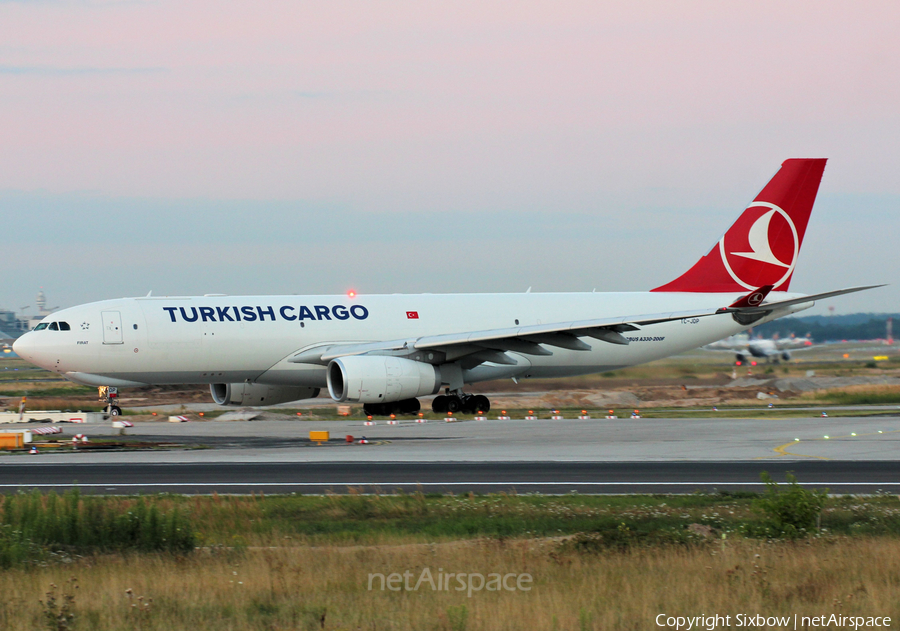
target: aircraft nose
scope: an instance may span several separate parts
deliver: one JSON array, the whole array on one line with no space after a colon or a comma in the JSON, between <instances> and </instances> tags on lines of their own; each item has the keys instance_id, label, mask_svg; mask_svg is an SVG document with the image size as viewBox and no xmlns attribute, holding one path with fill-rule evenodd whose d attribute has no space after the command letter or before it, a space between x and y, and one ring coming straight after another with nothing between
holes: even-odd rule
<instances>
[{"instance_id":1,"label":"aircraft nose","mask_svg":"<svg viewBox=\"0 0 900 631\"><path fill-rule=\"evenodd\" d=\"M32 335L30 332L24 334L13 342L12 347L15 354L22 358L30 361L32 358L33 342Z\"/></svg>"}]
</instances>

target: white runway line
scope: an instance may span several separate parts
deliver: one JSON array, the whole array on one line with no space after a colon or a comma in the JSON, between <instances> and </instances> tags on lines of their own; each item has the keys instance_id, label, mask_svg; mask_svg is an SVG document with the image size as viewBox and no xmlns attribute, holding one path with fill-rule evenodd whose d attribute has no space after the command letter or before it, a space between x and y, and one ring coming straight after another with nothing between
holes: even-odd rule
<instances>
[{"instance_id":1,"label":"white runway line","mask_svg":"<svg viewBox=\"0 0 900 631\"><path fill-rule=\"evenodd\" d=\"M224 487L241 486L245 487L256 486L428 486L486 486L493 485L514 486L518 485L539 486L696 486L700 485L715 486L765 486L764 482L587 482L550 482L506 481L478 482L473 482L217 482L179 483L126 483L122 484L76 483L0 484L0 488L13 488L30 487L50 488L66 486L100 488L177 487L208 487L217 486ZM801 486L900 486L900 481L892 482L797 482ZM790 485L786 482L779 482L778 485Z\"/></svg>"}]
</instances>

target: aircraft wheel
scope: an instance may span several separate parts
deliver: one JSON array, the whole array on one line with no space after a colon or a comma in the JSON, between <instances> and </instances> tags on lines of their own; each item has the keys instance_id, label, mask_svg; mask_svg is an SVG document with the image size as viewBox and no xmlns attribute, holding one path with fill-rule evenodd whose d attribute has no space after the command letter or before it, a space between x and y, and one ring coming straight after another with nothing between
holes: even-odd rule
<instances>
[{"instance_id":1,"label":"aircraft wheel","mask_svg":"<svg viewBox=\"0 0 900 631\"><path fill-rule=\"evenodd\" d=\"M487 414L490 410L491 405L489 399L485 396L481 395L477 395L472 398L471 402L472 404L472 411L477 413L479 411L483 414Z\"/></svg>"},{"instance_id":2,"label":"aircraft wheel","mask_svg":"<svg viewBox=\"0 0 900 631\"><path fill-rule=\"evenodd\" d=\"M437 414L446 413L447 411L447 401L449 397L445 395L439 395L434 398L432 405L432 411Z\"/></svg>"},{"instance_id":3,"label":"aircraft wheel","mask_svg":"<svg viewBox=\"0 0 900 631\"><path fill-rule=\"evenodd\" d=\"M118 416L122 415L122 411L120 407L116 406L112 406L110 411L110 415L114 416Z\"/></svg>"},{"instance_id":4,"label":"aircraft wheel","mask_svg":"<svg viewBox=\"0 0 900 631\"><path fill-rule=\"evenodd\" d=\"M420 402L415 397L410 399L402 400L396 403L397 413L404 414L417 414L421 408Z\"/></svg>"},{"instance_id":5,"label":"aircraft wheel","mask_svg":"<svg viewBox=\"0 0 900 631\"><path fill-rule=\"evenodd\" d=\"M368 416L380 416L384 414L383 405L375 403L373 404L364 404L363 409L364 413Z\"/></svg>"},{"instance_id":6,"label":"aircraft wheel","mask_svg":"<svg viewBox=\"0 0 900 631\"><path fill-rule=\"evenodd\" d=\"M447 412L458 413L462 407L462 401L457 397L453 396L448 398L446 405Z\"/></svg>"}]
</instances>

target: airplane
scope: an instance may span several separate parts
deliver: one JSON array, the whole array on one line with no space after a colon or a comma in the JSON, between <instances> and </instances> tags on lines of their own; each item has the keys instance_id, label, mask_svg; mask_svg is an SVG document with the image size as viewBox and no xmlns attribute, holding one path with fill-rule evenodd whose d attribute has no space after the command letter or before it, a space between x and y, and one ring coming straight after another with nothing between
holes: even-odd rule
<instances>
[{"instance_id":1,"label":"airplane","mask_svg":"<svg viewBox=\"0 0 900 631\"><path fill-rule=\"evenodd\" d=\"M421 409L418 397L436 395L431 406L434 412L489 412L489 398L464 392L465 385L491 380L574 376L615 370L682 353L771 320L809 308L818 300L876 287L854 287L810 295L788 292L826 159L789 159L717 242L692 268L668 283L644 292L371 295L245 296L211 295L195 297L148 296L101 301L56 311L18 339L13 347L20 357L75 382L91 386L140 387L152 384L209 384L212 398L219 405L264 406L316 397L324 388L336 403L362 403L366 414L414 413Z\"/></svg>"},{"instance_id":2,"label":"airplane","mask_svg":"<svg viewBox=\"0 0 900 631\"><path fill-rule=\"evenodd\" d=\"M746 363L749 357L753 357L776 363L781 360L788 361L792 358L791 351L813 348L812 341L808 338L797 338L793 335L789 338L781 339L774 335L771 339L760 337L751 338L748 334L738 334L701 347L705 350L735 352L736 362L740 365Z\"/></svg>"}]
</instances>

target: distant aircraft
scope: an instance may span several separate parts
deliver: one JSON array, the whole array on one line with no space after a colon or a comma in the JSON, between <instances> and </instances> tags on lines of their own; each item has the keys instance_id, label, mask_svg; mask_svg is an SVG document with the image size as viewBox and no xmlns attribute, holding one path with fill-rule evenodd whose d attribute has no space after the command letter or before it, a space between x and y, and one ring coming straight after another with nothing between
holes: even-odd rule
<instances>
[{"instance_id":1,"label":"distant aircraft","mask_svg":"<svg viewBox=\"0 0 900 631\"><path fill-rule=\"evenodd\" d=\"M269 405L317 396L324 387L335 402L361 402L368 414L419 411L418 397L444 392L431 403L434 412L489 411L489 398L463 392L466 384L505 378L561 377L603 372L647 362L693 349L765 322L811 307L816 300L867 289L861 286L812 295L787 293L826 161L822 159L790 159L783 166L710 251L680 277L648 292L612 293L521 293L517 294L270 296L143 297L104 301L57 311L14 343L19 356L78 383L96 386L138 387L153 384L209 384L213 400L222 405ZM609 273L628 273L623 261L612 261Z\"/></svg>"},{"instance_id":2,"label":"distant aircraft","mask_svg":"<svg viewBox=\"0 0 900 631\"><path fill-rule=\"evenodd\" d=\"M793 336L781 340L776 336L770 339L759 337L751 337L745 333L736 335L701 347L706 350L735 352L736 361L740 364L747 363L749 357L753 357L776 363L782 360L787 361L791 359L791 350L800 350L813 347L813 343L808 337L800 338Z\"/></svg>"}]
</instances>

